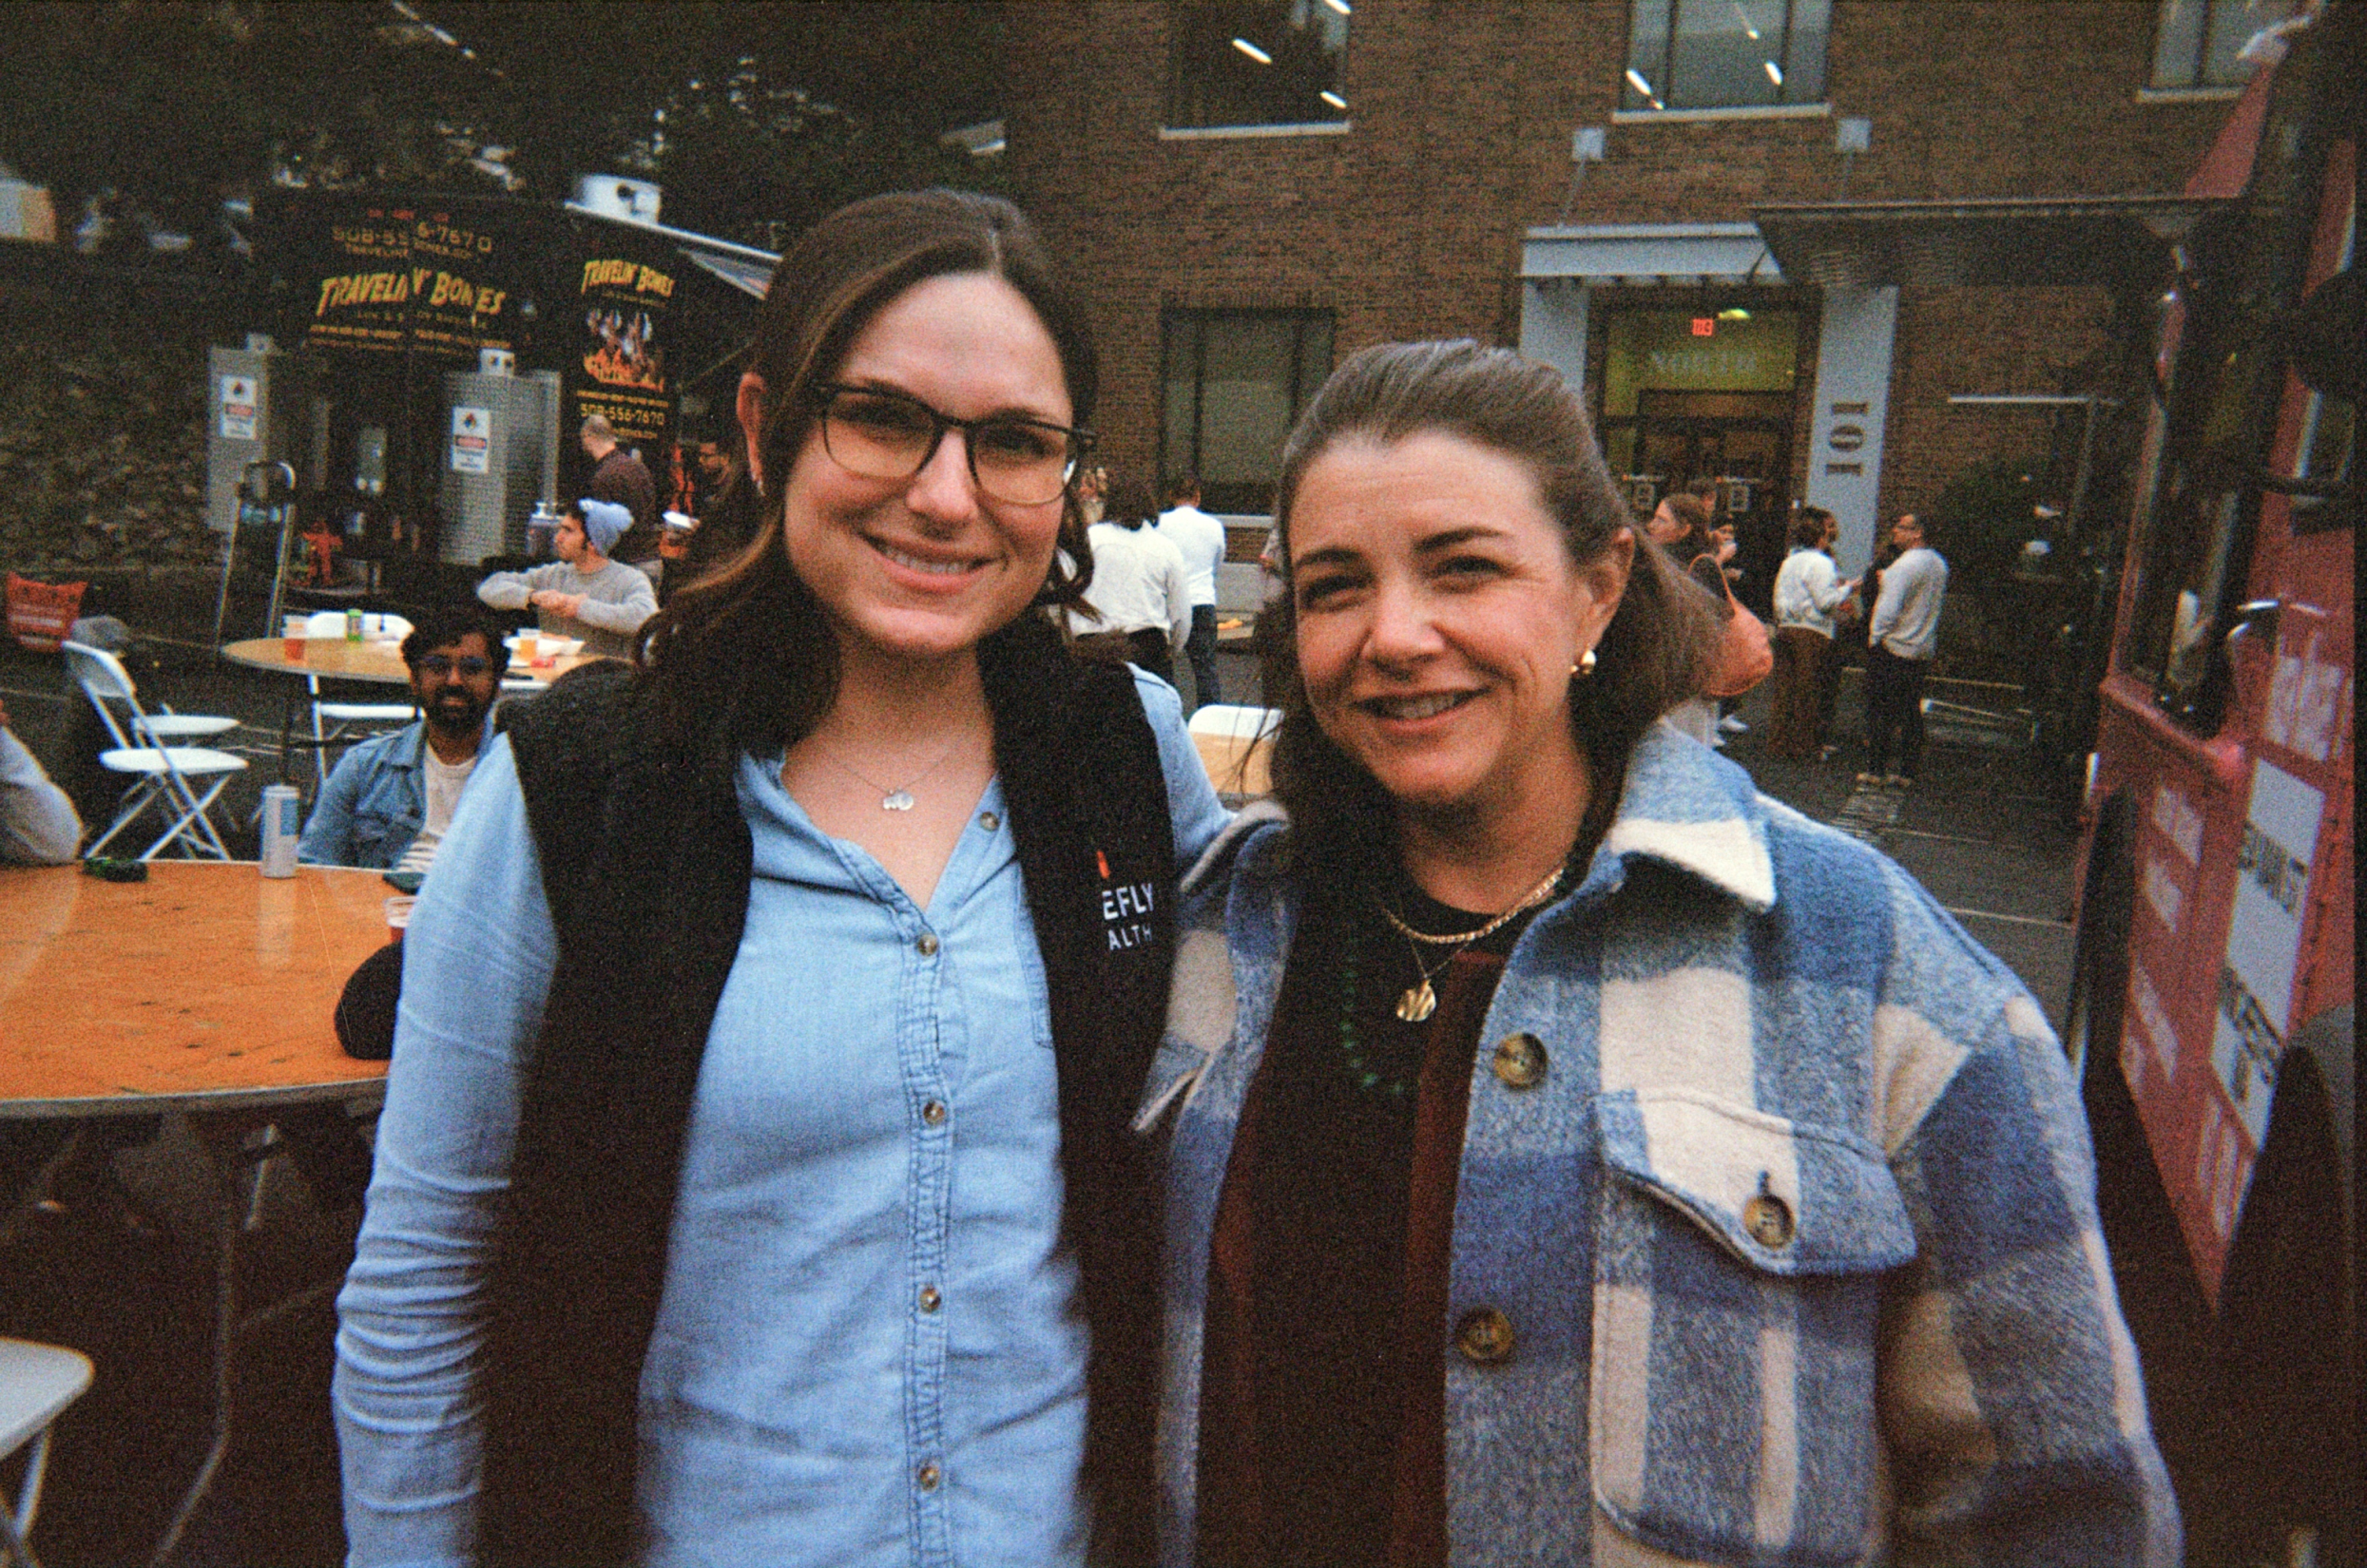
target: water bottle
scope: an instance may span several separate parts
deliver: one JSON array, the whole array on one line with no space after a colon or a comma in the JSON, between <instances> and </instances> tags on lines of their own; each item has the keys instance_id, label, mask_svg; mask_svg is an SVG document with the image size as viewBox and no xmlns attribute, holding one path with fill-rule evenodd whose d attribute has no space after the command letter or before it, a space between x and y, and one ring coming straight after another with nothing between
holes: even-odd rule
<instances>
[{"instance_id":1,"label":"water bottle","mask_svg":"<svg viewBox=\"0 0 2367 1568\"><path fill-rule=\"evenodd\" d=\"M294 786L282 783L268 786L262 793L261 807L260 874L272 878L291 878L296 875L298 850L301 830L299 794Z\"/></svg>"}]
</instances>

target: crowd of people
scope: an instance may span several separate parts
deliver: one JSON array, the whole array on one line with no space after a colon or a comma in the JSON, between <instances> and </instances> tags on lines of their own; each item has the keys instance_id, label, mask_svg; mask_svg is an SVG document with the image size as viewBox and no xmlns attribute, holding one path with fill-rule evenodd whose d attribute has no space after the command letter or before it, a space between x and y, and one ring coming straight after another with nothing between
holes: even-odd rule
<instances>
[{"instance_id":1,"label":"crowd of people","mask_svg":"<svg viewBox=\"0 0 2367 1568\"><path fill-rule=\"evenodd\" d=\"M943 190L866 200L823 220L779 263L740 380L746 541L656 602L649 575L612 558L634 509L592 496L568 510L552 564L487 579L478 597L608 654L489 725L503 649L474 606L421 621L402 648L420 718L342 758L304 840L313 859L432 866L403 943L399 1011L366 1213L340 1304L336 1386L351 1562L1443 1564L1512 1562L2176 1561L2181 1532L2106 1261L2078 1098L2037 1003L1895 863L1767 799L1714 747L1737 638L1730 528L1690 493L1633 518L1560 373L1474 342L1381 343L1346 358L1304 411L1280 457L1275 517L1273 797L1229 813L1195 754L1175 679L1214 698L1214 576L1224 536L1187 479L1166 496L1090 466L1099 371L1084 311L1016 207ZM1838 580L1830 516L1803 507L1773 594L1776 746L1823 755L1837 639L1862 613L1878 666L1870 776L1911 779L1945 565L1907 517L1879 583Z\"/></svg>"}]
</instances>

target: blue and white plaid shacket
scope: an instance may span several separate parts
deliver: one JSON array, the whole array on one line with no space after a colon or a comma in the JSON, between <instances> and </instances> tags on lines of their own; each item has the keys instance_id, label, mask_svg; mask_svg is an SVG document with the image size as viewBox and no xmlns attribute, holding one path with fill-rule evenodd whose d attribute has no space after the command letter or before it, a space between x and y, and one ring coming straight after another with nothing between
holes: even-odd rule
<instances>
[{"instance_id":1,"label":"blue and white plaid shacket","mask_svg":"<svg viewBox=\"0 0 2367 1568\"><path fill-rule=\"evenodd\" d=\"M1662 724L1636 750L1614 824L1579 889L1537 916L1510 957L1480 1036L1456 1199L1445 1350L1449 1541L1455 1564L2176 1563L2181 1532L2094 1213L2092 1155L2063 1056L2034 999L1893 862L1756 793L1744 773ZM1240 1111L1272 1017L1299 899L1277 855L1284 827L1254 815L1236 825L1187 883L1168 1037L1148 1086L1143 1126L1170 1116L1165 1394L1160 1431L1165 1560L1187 1563L1194 1524L1203 1310L1212 1225ZM1512 1325L1510 1358L1478 1365L1452 1348L1455 1323L1491 1307ZM1516 1088L1491 1070L1495 1042L1524 1032L1544 1045L1543 1080Z\"/></svg>"}]
</instances>

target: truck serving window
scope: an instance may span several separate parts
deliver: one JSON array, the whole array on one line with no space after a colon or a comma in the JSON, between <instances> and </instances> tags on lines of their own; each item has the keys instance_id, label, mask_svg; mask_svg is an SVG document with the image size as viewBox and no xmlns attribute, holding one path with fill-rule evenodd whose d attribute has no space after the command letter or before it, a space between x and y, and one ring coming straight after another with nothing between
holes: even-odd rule
<instances>
[{"instance_id":1,"label":"truck serving window","mask_svg":"<svg viewBox=\"0 0 2367 1568\"><path fill-rule=\"evenodd\" d=\"M2165 434L2135 558L2139 579L2123 653L2123 666L2153 681L2165 711L2205 735L2216 730L2222 701L2219 641L2230 625L2227 612L2242 596L2287 363L2278 319L2300 298L2324 153L2321 138L2303 136L2312 51L2297 50L2275 82L2252 177L2241 205L2198 226L2186 244L2178 289L2185 318L2169 385Z\"/></svg>"}]
</instances>

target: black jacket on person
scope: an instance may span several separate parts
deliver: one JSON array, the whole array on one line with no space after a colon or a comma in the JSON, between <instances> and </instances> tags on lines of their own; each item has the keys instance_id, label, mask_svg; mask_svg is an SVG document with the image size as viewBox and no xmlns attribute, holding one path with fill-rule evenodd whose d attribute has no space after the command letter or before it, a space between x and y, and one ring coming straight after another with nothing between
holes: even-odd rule
<instances>
[{"instance_id":1,"label":"black jacket on person","mask_svg":"<svg viewBox=\"0 0 2367 1568\"><path fill-rule=\"evenodd\" d=\"M571 674L525 709L509 729L559 945L544 1025L527 1073L509 1196L495 1231L485 1368L486 1443L479 1525L485 1560L548 1568L633 1559L638 1384L657 1311L686 1129L704 1042L743 932L753 846L733 788L736 757L718 728L689 748L668 742L643 676L610 662ZM1065 1234L1078 1256L1089 1335L1086 1463L1095 1562L1147 1563L1154 1554L1150 1456L1156 1395L1159 1212L1146 1151L1127 1124L1162 1032L1173 941L1174 841L1157 743L1128 674L1069 660L1049 625L1030 614L980 646L996 756L1049 991L1059 1082ZM1106 932L1102 889L1127 882L1156 887L1151 942L1126 947Z\"/></svg>"}]
</instances>

